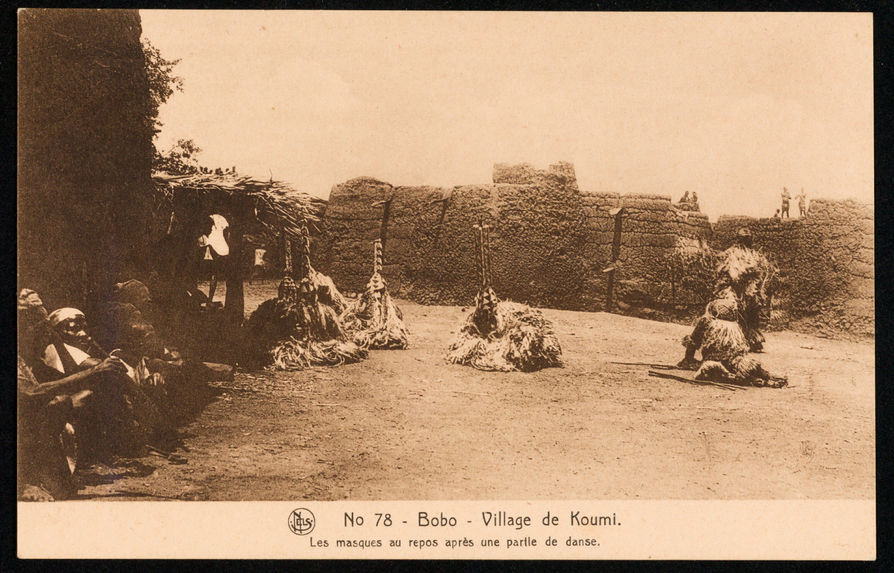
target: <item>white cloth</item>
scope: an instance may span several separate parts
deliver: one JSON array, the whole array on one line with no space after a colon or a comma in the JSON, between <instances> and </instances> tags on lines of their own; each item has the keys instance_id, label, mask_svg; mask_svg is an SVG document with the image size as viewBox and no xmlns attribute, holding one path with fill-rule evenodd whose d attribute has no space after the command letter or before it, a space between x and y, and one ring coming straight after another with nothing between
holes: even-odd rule
<instances>
[{"instance_id":1,"label":"white cloth","mask_svg":"<svg viewBox=\"0 0 894 573\"><path fill-rule=\"evenodd\" d=\"M69 307L65 307L63 308L59 308L48 315L48 319L53 327L65 321L85 316L83 312L77 309Z\"/></svg>"},{"instance_id":2,"label":"white cloth","mask_svg":"<svg viewBox=\"0 0 894 573\"><path fill-rule=\"evenodd\" d=\"M42 357L42 361L48 366L63 374L71 374L65 372L61 358L58 354L54 345L50 344L46 348ZM84 351L76 347L63 343L63 345L77 365L81 365L86 360L91 357ZM139 382L135 369L122 360L125 367L127 375L136 382Z\"/></svg>"},{"instance_id":3,"label":"white cloth","mask_svg":"<svg viewBox=\"0 0 894 573\"><path fill-rule=\"evenodd\" d=\"M64 369L62 361L54 345L50 344L45 349L42 360L46 365L64 374L66 373ZM69 353L76 364L80 365L91 356L80 349L68 344L62 344Z\"/></svg>"},{"instance_id":4,"label":"white cloth","mask_svg":"<svg viewBox=\"0 0 894 573\"><path fill-rule=\"evenodd\" d=\"M218 214L213 214L210 216L213 221L213 226L211 231L207 237L207 243L214 251L219 256L225 256L229 254L229 247L224 237L223 232L228 226L227 220L222 216Z\"/></svg>"}]
</instances>

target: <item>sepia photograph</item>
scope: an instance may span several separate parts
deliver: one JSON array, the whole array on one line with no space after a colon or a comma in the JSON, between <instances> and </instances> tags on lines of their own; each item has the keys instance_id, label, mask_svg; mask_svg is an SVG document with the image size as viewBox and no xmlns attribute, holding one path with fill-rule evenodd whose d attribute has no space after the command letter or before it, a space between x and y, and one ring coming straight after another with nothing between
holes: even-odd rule
<instances>
[{"instance_id":1,"label":"sepia photograph","mask_svg":"<svg viewBox=\"0 0 894 573\"><path fill-rule=\"evenodd\" d=\"M18 14L17 201L17 496L20 513L53 501L60 512L138 502L138 508L205 507L194 502L289 502L302 511L273 516L286 536L326 532L318 502L473 502L480 527L525 525L488 500L793 501L872 502L876 499L873 18L866 13L388 12L21 9ZM413 505L409 525L456 527L449 514ZM574 506L560 516L571 527L621 525ZM332 519L347 530L375 518L339 508Z\"/></svg>"}]
</instances>

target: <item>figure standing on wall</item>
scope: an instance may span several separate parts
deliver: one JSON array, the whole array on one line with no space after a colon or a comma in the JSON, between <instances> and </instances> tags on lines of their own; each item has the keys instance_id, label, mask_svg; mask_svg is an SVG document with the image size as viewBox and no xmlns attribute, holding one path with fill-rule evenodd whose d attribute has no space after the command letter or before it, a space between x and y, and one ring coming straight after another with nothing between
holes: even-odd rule
<instances>
[{"instance_id":1,"label":"figure standing on wall","mask_svg":"<svg viewBox=\"0 0 894 573\"><path fill-rule=\"evenodd\" d=\"M806 217L808 212L807 209L806 193L802 187L800 194L797 195L798 201L799 213L799 217Z\"/></svg>"},{"instance_id":2,"label":"figure standing on wall","mask_svg":"<svg viewBox=\"0 0 894 573\"><path fill-rule=\"evenodd\" d=\"M781 218L790 218L789 210L790 202L791 197L786 187L783 187L782 195Z\"/></svg>"},{"instance_id":3,"label":"figure standing on wall","mask_svg":"<svg viewBox=\"0 0 894 573\"><path fill-rule=\"evenodd\" d=\"M698 198L697 192L693 191L691 198L692 210L695 211L700 211L699 203Z\"/></svg>"}]
</instances>

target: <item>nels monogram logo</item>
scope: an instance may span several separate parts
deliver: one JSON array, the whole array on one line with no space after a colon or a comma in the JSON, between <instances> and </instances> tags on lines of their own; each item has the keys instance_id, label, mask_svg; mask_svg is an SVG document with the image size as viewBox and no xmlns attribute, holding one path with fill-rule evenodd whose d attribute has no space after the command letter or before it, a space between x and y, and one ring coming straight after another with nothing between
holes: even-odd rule
<instances>
[{"instance_id":1,"label":"nels monogram logo","mask_svg":"<svg viewBox=\"0 0 894 573\"><path fill-rule=\"evenodd\" d=\"M291 531L297 535L306 535L313 531L315 524L315 518L312 512L305 508L299 508L292 511L289 517L288 524Z\"/></svg>"}]
</instances>

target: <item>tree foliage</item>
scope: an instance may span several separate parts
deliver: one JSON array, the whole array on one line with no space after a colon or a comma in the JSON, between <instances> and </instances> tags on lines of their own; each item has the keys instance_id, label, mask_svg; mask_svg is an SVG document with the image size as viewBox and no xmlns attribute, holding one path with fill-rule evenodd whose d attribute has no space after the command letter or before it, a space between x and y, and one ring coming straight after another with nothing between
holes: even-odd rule
<instances>
[{"instance_id":1,"label":"tree foliage","mask_svg":"<svg viewBox=\"0 0 894 573\"><path fill-rule=\"evenodd\" d=\"M197 155L203 150L191 139L178 139L167 151L163 152L156 150L153 165L153 169L175 174L182 175L196 173L202 171L202 169L198 162Z\"/></svg>"},{"instance_id":2,"label":"tree foliage","mask_svg":"<svg viewBox=\"0 0 894 573\"><path fill-rule=\"evenodd\" d=\"M141 42L145 63L145 68L149 86L150 106L147 119L155 137L159 133L162 125L158 118L160 108L174 93L183 91L183 78L174 75L173 71L180 59L169 60L163 57L159 50L147 38L142 38ZM199 173L236 174L235 166L227 169L220 168L212 169L200 166L197 156L203 150L191 139L179 139L166 151L162 152L156 147L153 159L153 169L180 175Z\"/></svg>"},{"instance_id":3,"label":"tree foliage","mask_svg":"<svg viewBox=\"0 0 894 573\"><path fill-rule=\"evenodd\" d=\"M160 131L161 123L158 119L159 109L162 104L166 102L175 91L183 92L183 78L173 75L173 69L181 60L168 60L163 57L158 49L146 38L142 38L141 43L144 56L146 72L149 85L150 99L149 120L152 125L153 133L156 134Z\"/></svg>"},{"instance_id":4,"label":"tree foliage","mask_svg":"<svg viewBox=\"0 0 894 573\"><path fill-rule=\"evenodd\" d=\"M203 151L192 139L178 139L169 149L163 152L156 150L153 162L153 170L163 171L173 175L187 175L199 173L222 175L236 175L236 167L224 168L218 167L213 169L200 165L197 155Z\"/></svg>"}]
</instances>

